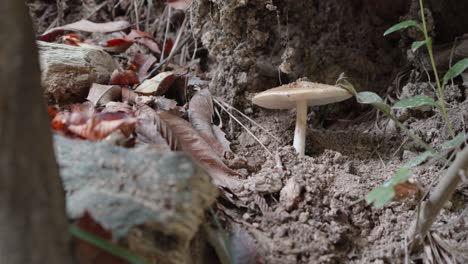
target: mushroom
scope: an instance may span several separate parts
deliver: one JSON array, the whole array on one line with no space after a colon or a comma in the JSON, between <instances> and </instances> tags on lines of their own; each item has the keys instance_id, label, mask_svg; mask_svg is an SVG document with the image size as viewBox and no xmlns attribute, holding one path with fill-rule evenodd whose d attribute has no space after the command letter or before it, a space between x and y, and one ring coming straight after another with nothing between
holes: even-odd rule
<instances>
[{"instance_id":1,"label":"mushroom","mask_svg":"<svg viewBox=\"0 0 468 264\"><path fill-rule=\"evenodd\" d=\"M300 156L304 156L305 150L305 144L307 125L307 112L308 106L324 105L345 100L353 96L352 94L345 89L341 87L305 81L297 81L292 83L264 91L256 95L252 98L252 102L259 106L270 109L287 109L296 108L296 124L293 145L296 151Z\"/></svg>"}]
</instances>

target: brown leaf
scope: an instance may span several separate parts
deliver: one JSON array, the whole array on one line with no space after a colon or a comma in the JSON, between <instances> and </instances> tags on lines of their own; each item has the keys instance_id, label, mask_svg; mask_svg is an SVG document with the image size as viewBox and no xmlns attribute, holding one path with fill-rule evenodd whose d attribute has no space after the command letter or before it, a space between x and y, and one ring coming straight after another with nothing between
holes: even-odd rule
<instances>
[{"instance_id":1,"label":"brown leaf","mask_svg":"<svg viewBox=\"0 0 468 264\"><path fill-rule=\"evenodd\" d=\"M131 62L131 64L135 66L135 70L137 71L137 75L140 80L141 80L148 75L149 70L152 66L157 60L153 55L149 54L136 53L133 58Z\"/></svg>"},{"instance_id":2,"label":"brown leaf","mask_svg":"<svg viewBox=\"0 0 468 264\"><path fill-rule=\"evenodd\" d=\"M407 182L403 182L398 184L393 187L395 192L395 195L394 200L397 201L401 201L405 199L417 197L418 195L422 190L422 189L418 184L414 183Z\"/></svg>"},{"instance_id":3,"label":"brown leaf","mask_svg":"<svg viewBox=\"0 0 468 264\"><path fill-rule=\"evenodd\" d=\"M190 7L192 0L168 0L167 3L170 6L175 9L184 10L184 11L188 9Z\"/></svg>"},{"instance_id":4,"label":"brown leaf","mask_svg":"<svg viewBox=\"0 0 468 264\"><path fill-rule=\"evenodd\" d=\"M101 113L108 112L121 112L126 114L130 116L133 112L132 106L131 106L126 102L110 102L108 103L107 103Z\"/></svg>"},{"instance_id":5,"label":"brown leaf","mask_svg":"<svg viewBox=\"0 0 468 264\"><path fill-rule=\"evenodd\" d=\"M113 85L127 86L132 85L139 84L140 82L136 72L132 70L127 70L123 72L122 72L117 69L112 73L110 80L110 84Z\"/></svg>"},{"instance_id":6,"label":"brown leaf","mask_svg":"<svg viewBox=\"0 0 468 264\"><path fill-rule=\"evenodd\" d=\"M95 32L105 33L119 31L127 29L131 26L129 22L125 21L119 21L103 23L96 23L86 20L82 20L66 25L59 27L53 28L42 34L39 38L39 40L48 41L52 41L56 37L61 34L66 30L71 31Z\"/></svg>"},{"instance_id":7,"label":"brown leaf","mask_svg":"<svg viewBox=\"0 0 468 264\"><path fill-rule=\"evenodd\" d=\"M93 83L91 87L87 98L86 99L91 102L96 106L104 105L108 103L108 102L120 100L121 96L121 89L119 86L113 85L103 85L95 83Z\"/></svg>"},{"instance_id":8,"label":"brown leaf","mask_svg":"<svg viewBox=\"0 0 468 264\"><path fill-rule=\"evenodd\" d=\"M188 113L189 119L194 129L198 131L203 138L207 141L219 157L224 157L226 152L230 152L229 143L227 145L227 149L225 146L227 141L224 136L219 133L221 131L217 131L219 138L224 139L222 145L218 138L214 132L212 123L213 109L213 104L211 94L208 89L203 89L196 93L192 98L189 103L189 108ZM216 127L218 130L220 129Z\"/></svg>"},{"instance_id":9,"label":"brown leaf","mask_svg":"<svg viewBox=\"0 0 468 264\"><path fill-rule=\"evenodd\" d=\"M126 37L126 39L130 40L145 46L152 52L158 56L159 57L161 53L161 51L160 44L149 34L145 32L133 29L132 30Z\"/></svg>"},{"instance_id":10,"label":"brown leaf","mask_svg":"<svg viewBox=\"0 0 468 264\"><path fill-rule=\"evenodd\" d=\"M163 95L167 90L174 82L176 79L176 77L173 72L161 72L154 77L150 79L143 81L135 90L135 92L148 95Z\"/></svg>"},{"instance_id":11,"label":"brown leaf","mask_svg":"<svg viewBox=\"0 0 468 264\"><path fill-rule=\"evenodd\" d=\"M135 113L138 119L135 130L138 139L143 142L148 144L152 144L157 150L164 151L171 151L171 145L174 150L177 148L175 139L170 137L172 136L167 133L166 129L160 119L158 114L150 107L146 105L140 105Z\"/></svg>"},{"instance_id":12,"label":"brown leaf","mask_svg":"<svg viewBox=\"0 0 468 264\"><path fill-rule=\"evenodd\" d=\"M138 96L138 94L134 92L134 90L124 87L122 89L122 100L123 102L127 102L131 105L133 105L135 103L136 99Z\"/></svg>"},{"instance_id":13,"label":"brown leaf","mask_svg":"<svg viewBox=\"0 0 468 264\"><path fill-rule=\"evenodd\" d=\"M160 120L164 123L167 128L167 135L165 136L170 135L177 140L177 150L181 150L190 154L194 160L198 162L211 176L215 184L231 189L231 190L239 188L241 184L241 180L238 178L239 174L227 167L217 155L206 141L199 135L197 131L193 129L190 123L181 118L166 112L159 113Z\"/></svg>"}]
</instances>

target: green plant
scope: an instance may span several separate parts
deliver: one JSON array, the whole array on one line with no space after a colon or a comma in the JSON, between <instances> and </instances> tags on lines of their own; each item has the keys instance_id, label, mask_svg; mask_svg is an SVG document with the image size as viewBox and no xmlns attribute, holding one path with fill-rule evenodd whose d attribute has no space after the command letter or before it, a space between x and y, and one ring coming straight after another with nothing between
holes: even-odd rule
<instances>
[{"instance_id":1,"label":"green plant","mask_svg":"<svg viewBox=\"0 0 468 264\"><path fill-rule=\"evenodd\" d=\"M426 151L404 164L395 174L390 180L372 190L366 197L366 201L379 209L389 202L395 197L395 187L399 184L406 182L411 177L411 168L416 167L430 158L445 159L443 155L410 131L400 122L392 112L392 109L409 109L427 105L438 109L443 117L449 129L452 139L440 145L441 149L448 148L456 148L466 139L464 133L457 134L456 136L446 110L444 95L444 88L450 80L465 71L468 67L468 57L458 62L449 69L444 76L441 83L439 78L434 58L432 46L432 40L429 36L427 29L425 18L423 0L419 0L422 23L412 20L404 21L393 26L384 33L384 36L403 29L414 27L422 32L424 36L424 40L413 42L410 48L414 51L425 45L427 48L437 87L437 92L438 102L426 95L421 95L404 99L396 103L392 106L388 105L379 95L371 92L357 92L351 83L341 76L337 82L337 84L349 90L356 98L359 103L364 104L370 104L374 107L382 112L389 118L403 131L411 138L425 149Z\"/></svg>"},{"instance_id":2,"label":"green plant","mask_svg":"<svg viewBox=\"0 0 468 264\"><path fill-rule=\"evenodd\" d=\"M95 246L105 251L106 251L112 255L117 256L131 264L147 264L148 262L135 255L129 251L122 248L118 247L107 241L93 234L83 230L78 227L72 224L69 228L69 232L74 236Z\"/></svg>"}]
</instances>

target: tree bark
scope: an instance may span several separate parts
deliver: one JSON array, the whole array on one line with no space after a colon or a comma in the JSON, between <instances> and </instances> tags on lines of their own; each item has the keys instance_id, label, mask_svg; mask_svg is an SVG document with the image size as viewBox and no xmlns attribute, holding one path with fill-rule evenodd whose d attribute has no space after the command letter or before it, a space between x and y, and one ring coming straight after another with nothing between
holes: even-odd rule
<instances>
[{"instance_id":1,"label":"tree bark","mask_svg":"<svg viewBox=\"0 0 468 264\"><path fill-rule=\"evenodd\" d=\"M43 91L40 86L40 76L38 56L33 35L31 22L24 2L16 0L0 0L0 153L0 263L14 264L19 263L42 263L57 264L70 263L68 248L68 232L65 212L64 195L53 152L51 137L48 126L48 120L43 100Z\"/></svg>"}]
</instances>

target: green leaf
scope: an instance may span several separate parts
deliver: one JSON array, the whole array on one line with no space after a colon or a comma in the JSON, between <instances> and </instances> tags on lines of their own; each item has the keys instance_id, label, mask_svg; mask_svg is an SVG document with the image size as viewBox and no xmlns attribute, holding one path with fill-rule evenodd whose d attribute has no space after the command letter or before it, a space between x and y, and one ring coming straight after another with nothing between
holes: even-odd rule
<instances>
[{"instance_id":1,"label":"green leaf","mask_svg":"<svg viewBox=\"0 0 468 264\"><path fill-rule=\"evenodd\" d=\"M382 98L378 95L372 92L359 92L361 93L357 93L356 98L359 103L366 104L383 103L383 102Z\"/></svg>"},{"instance_id":2,"label":"green leaf","mask_svg":"<svg viewBox=\"0 0 468 264\"><path fill-rule=\"evenodd\" d=\"M406 98L398 102L394 105L393 104L392 109L401 109L414 108L419 107L424 105L428 105L436 107L440 107L439 106L431 97L424 95L420 95L414 97Z\"/></svg>"},{"instance_id":3,"label":"green leaf","mask_svg":"<svg viewBox=\"0 0 468 264\"><path fill-rule=\"evenodd\" d=\"M468 58L466 58L459 61L449 69L446 73L443 78L443 86L445 86L447 84L449 80L459 75L465 71L468 67Z\"/></svg>"},{"instance_id":4,"label":"green leaf","mask_svg":"<svg viewBox=\"0 0 468 264\"><path fill-rule=\"evenodd\" d=\"M428 151L426 151L421 154L417 156L406 162L403 166L403 168L412 168L417 166L421 164L429 158L432 157L436 156L436 153Z\"/></svg>"},{"instance_id":5,"label":"green leaf","mask_svg":"<svg viewBox=\"0 0 468 264\"><path fill-rule=\"evenodd\" d=\"M388 186L393 188L394 186L398 184L406 181L410 178L411 174L411 172L408 167L402 166L404 167L401 167L387 184L388 184Z\"/></svg>"},{"instance_id":6,"label":"green leaf","mask_svg":"<svg viewBox=\"0 0 468 264\"><path fill-rule=\"evenodd\" d=\"M457 136L452 139L445 142L441 144L441 147L444 149L449 149L454 148L458 146L464 142L465 140L465 136L464 132L462 132L457 135Z\"/></svg>"},{"instance_id":7,"label":"green leaf","mask_svg":"<svg viewBox=\"0 0 468 264\"><path fill-rule=\"evenodd\" d=\"M390 113L390 107L386 104L384 102L382 98L378 95L372 92L360 92L356 94L356 98L359 103L364 104L371 104L375 107L381 111L385 113Z\"/></svg>"},{"instance_id":8,"label":"green leaf","mask_svg":"<svg viewBox=\"0 0 468 264\"><path fill-rule=\"evenodd\" d=\"M383 35L385 36L394 32L410 27L416 27L420 30L422 30L422 29L421 25L417 22L413 20L408 20L399 23L386 30Z\"/></svg>"},{"instance_id":9,"label":"green leaf","mask_svg":"<svg viewBox=\"0 0 468 264\"><path fill-rule=\"evenodd\" d=\"M339 78L337 82L337 85L345 89L349 92L354 95L358 94L357 93L353 85L344 77L344 73L342 73Z\"/></svg>"},{"instance_id":10,"label":"green leaf","mask_svg":"<svg viewBox=\"0 0 468 264\"><path fill-rule=\"evenodd\" d=\"M370 192L366 195L366 201L368 204L372 204L377 208L381 208L392 200L395 195L395 190L394 192L393 186L388 186L382 185L375 188Z\"/></svg>"},{"instance_id":11,"label":"green leaf","mask_svg":"<svg viewBox=\"0 0 468 264\"><path fill-rule=\"evenodd\" d=\"M426 41L424 40L420 41L416 41L412 43L411 47L411 51L414 52L416 51L421 47L426 44Z\"/></svg>"},{"instance_id":12,"label":"green leaf","mask_svg":"<svg viewBox=\"0 0 468 264\"><path fill-rule=\"evenodd\" d=\"M70 233L74 236L95 246L110 253L111 254L119 257L127 261L132 264L149 264L139 257L135 255L129 251L118 247L103 239L90 233L80 229L76 225L71 225L69 228Z\"/></svg>"}]
</instances>

